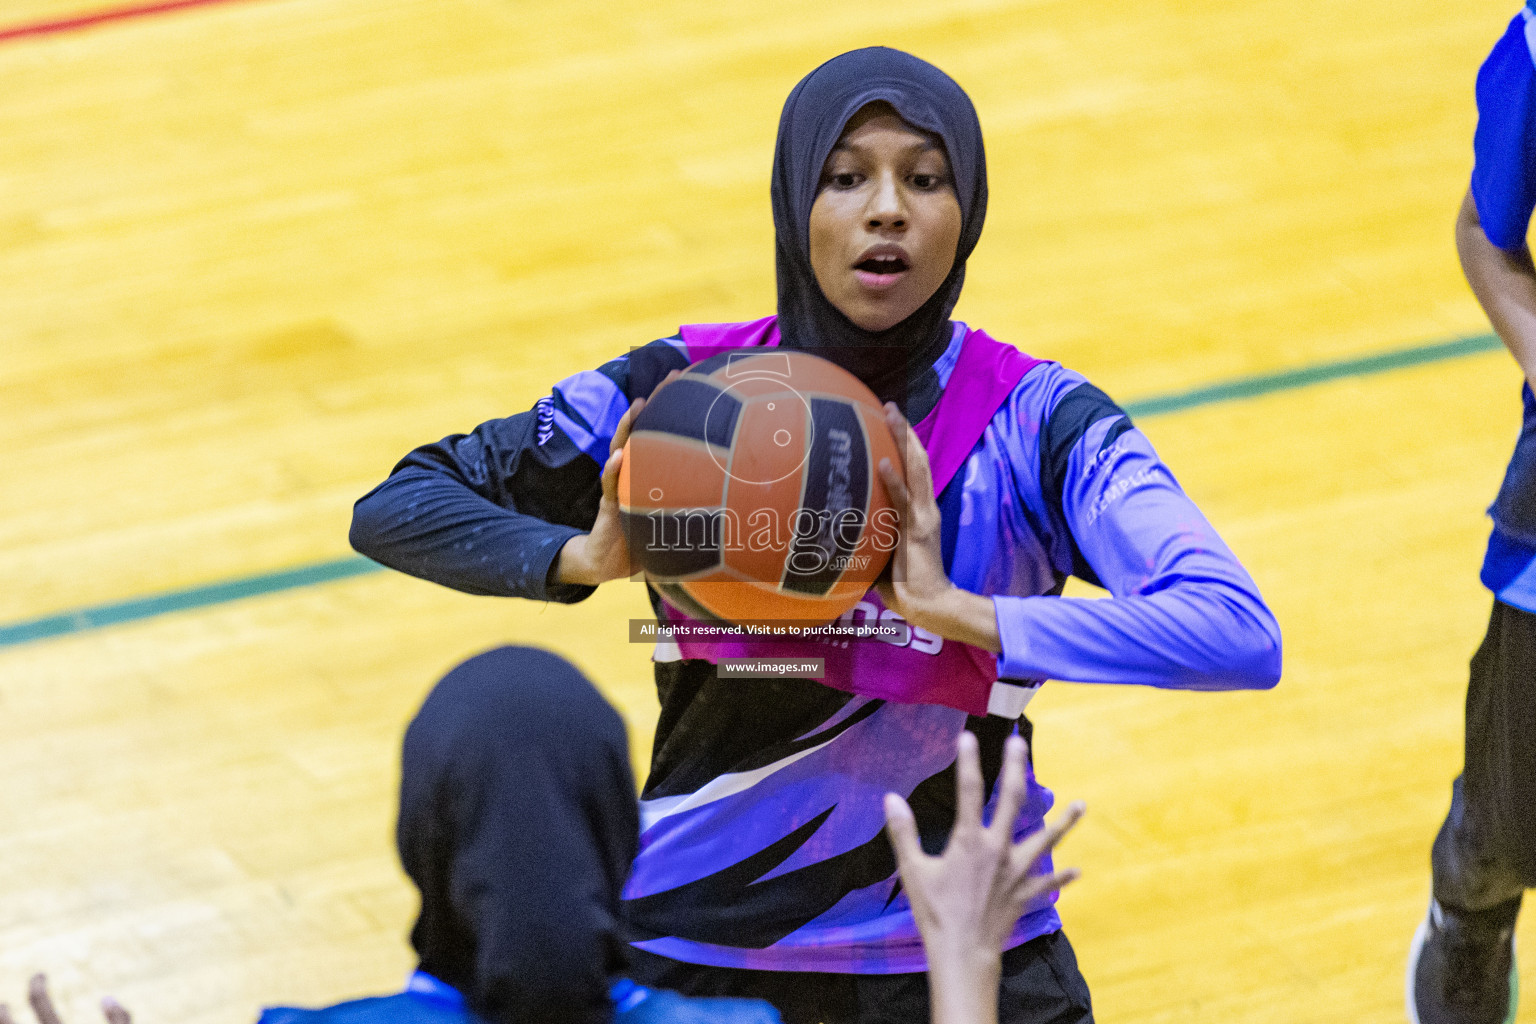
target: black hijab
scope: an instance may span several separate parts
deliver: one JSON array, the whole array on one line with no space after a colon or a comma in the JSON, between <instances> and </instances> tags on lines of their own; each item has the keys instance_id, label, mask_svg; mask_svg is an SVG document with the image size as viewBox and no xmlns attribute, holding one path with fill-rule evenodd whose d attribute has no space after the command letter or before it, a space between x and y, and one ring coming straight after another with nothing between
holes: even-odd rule
<instances>
[{"instance_id":1,"label":"black hijab","mask_svg":"<svg viewBox=\"0 0 1536 1024\"><path fill-rule=\"evenodd\" d=\"M421 912L410 937L424 971L460 990L477 1016L498 1024L597 1024L610 1019L609 980L623 968L624 945L619 922L621 889L638 847L638 813L623 720L578 670L551 653L529 648L504 647L475 657L454 669L432 691L405 733L397 842L404 868L421 893Z\"/></svg>"},{"instance_id":2,"label":"black hijab","mask_svg":"<svg viewBox=\"0 0 1536 1024\"><path fill-rule=\"evenodd\" d=\"M927 390L921 378L950 343L950 316L961 292L966 262L981 234L987 202L985 159L979 122L972 103L957 83L937 68L905 52L883 47L870 47L845 53L824 63L800 81L787 98L778 129L771 190L776 239L779 326L785 347L811 350L853 372L883 400L899 401ZM809 255L808 224L825 163L852 115L877 100L889 103L906 122L943 140L963 221L953 269L931 298L904 321L882 332L868 332L853 324L824 297L815 279Z\"/></svg>"}]
</instances>

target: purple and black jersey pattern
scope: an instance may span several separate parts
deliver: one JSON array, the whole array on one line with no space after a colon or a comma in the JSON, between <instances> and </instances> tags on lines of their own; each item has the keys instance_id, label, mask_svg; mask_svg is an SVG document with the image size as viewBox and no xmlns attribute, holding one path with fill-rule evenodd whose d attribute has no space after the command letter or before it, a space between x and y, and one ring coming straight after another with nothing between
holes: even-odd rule
<instances>
[{"instance_id":1,"label":"purple and black jersey pattern","mask_svg":"<svg viewBox=\"0 0 1536 1024\"><path fill-rule=\"evenodd\" d=\"M945 563L957 586L993 597L1003 646L996 670L1019 694L982 718L946 707L879 700L799 679L717 679L713 664L658 651L656 673L661 712L642 808L641 850L625 892L627 913L640 947L682 961L758 969L893 973L924 970L921 946L883 831L882 795L890 790L909 795L925 845L941 848L953 821L955 740L963 728L977 732L989 792L1000 768L1002 743L1013 730L1031 731L1022 706L1042 679L1142 684L1187 689L1263 688L1278 681L1280 661L1279 629L1252 581L1124 412L1076 373L1048 361L1031 368L994 416L940 499ZM590 592L548 580L559 546L596 517L599 466L624 408L687 358L675 337L564 381L532 410L417 450L357 506L352 537L357 549L389 566L469 592L572 601ZM1031 907L1012 936L1013 945L1060 928L1051 904ZM1019 835L1037 829L1053 798L1032 776ZM1073 573L1108 589L1111 601L1055 597ZM953 342L933 368L941 388L948 383L965 329L957 324ZM903 639L918 654L941 651L944 639L910 628Z\"/></svg>"}]
</instances>

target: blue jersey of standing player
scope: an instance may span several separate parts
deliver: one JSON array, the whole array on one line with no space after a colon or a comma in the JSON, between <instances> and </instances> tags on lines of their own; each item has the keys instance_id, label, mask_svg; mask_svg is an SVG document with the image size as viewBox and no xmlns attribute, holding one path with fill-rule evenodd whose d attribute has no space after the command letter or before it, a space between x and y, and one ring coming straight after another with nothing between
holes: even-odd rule
<instances>
[{"instance_id":1,"label":"blue jersey of standing player","mask_svg":"<svg viewBox=\"0 0 1536 1024\"><path fill-rule=\"evenodd\" d=\"M704 659L669 660L661 650L655 667L661 708L650 774L642 795L642 844L624 897L638 947L682 962L748 969L886 974L925 970L926 961L882 826L881 796L891 790L910 797L925 843L941 846L953 820L955 740L967 728L979 736L986 787L994 783L1005 739L1016 728L1029 731L1020 700L981 718L949 707L879 700L801 679L721 679ZM1125 413L1083 377L1053 362L1041 362L1023 374L940 496L945 567L956 586L993 597L1003 649L996 659L999 679L1019 681L1053 679L1211 690L1272 687L1280 672L1279 628L1249 576ZM658 341L560 383L531 410L411 452L356 508L351 539L358 550L392 567L472 593L575 601L592 591L551 578L560 546L594 522L610 440L629 403L690 360L680 337ZM1061 928L1054 906L1032 906L1006 944L1011 947ZM1031 774L1019 835L1039 827L1053 797ZM951 345L930 368L934 392L947 386L967 330L957 323ZM1103 585L1112 600L1059 598L1069 574Z\"/></svg>"},{"instance_id":2,"label":"blue jersey of standing player","mask_svg":"<svg viewBox=\"0 0 1536 1024\"><path fill-rule=\"evenodd\" d=\"M1485 234L1493 245L1511 252L1525 250L1528 225L1536 205L1536 16L1529 5L1516 16L1479 71L1476 88L1479 118L1474 138L1475 161L1470 190ZM1515 451L1490 512L1494 525L1481 573L1481 580L1501 602L1536 613L1536 400L1528 383L1522 387L1523 421Z\"/></svg>"}]
</instances>

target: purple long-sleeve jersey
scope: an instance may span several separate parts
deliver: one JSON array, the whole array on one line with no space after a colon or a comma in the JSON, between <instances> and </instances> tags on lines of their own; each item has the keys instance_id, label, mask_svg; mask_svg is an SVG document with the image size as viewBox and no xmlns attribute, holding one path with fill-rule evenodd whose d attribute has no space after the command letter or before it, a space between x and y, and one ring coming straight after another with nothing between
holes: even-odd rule
<instances>
[{"instance_id":1,"label":"purple long-sleeve jersey","mask_svg":"<svg viewBox=\"0 0 1536 1024\"><path fill-rule=\"evenodd\" d=\"M925 846L941 848L953 820L955 741L969 727L981 742L984 782L992 790L1008 733L1032 730L1021 710L1041 679L1144 684L1183 689L1267 688L1280 677L1279 627L1250 578L1123 411L1080 375L1047 361L1027 371L940 497L945 565L956 586L993 597L1002 644L991 714L980 718L946 707L878 700L799 679L719 679L709 663L659 651L656 672L661 709L650 776L642 794L642 846L624 896L638 947L684 961L756 969L889 973L925 970L921 944L882 829L881 796L890 790L909 796ZM599 469L622 411L688 358L681 340L673 337L562 382L531 411L415 451L357 507L352 536L358 550L396 568L473 593L578 601L591 590L549 582L558 547L595 517ZM1009 941L1014 945L1061 927L1050 901L1028 909ZM1031 774L1018 836L1038 829L1053 797ZM1106 587L1112 600L1056 597L1073 574ZM948 384L966 329L957 324L954 341L930 371L939 389ZM905 640L917 653L938 652L947 640L912 629Z\"/></svg>"}]
</instances>

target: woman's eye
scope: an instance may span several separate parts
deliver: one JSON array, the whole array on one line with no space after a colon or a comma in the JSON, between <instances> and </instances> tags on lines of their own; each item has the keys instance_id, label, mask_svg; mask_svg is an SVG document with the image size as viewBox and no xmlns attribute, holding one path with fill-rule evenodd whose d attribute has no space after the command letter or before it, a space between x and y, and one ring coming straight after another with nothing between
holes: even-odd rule
<instances>
[{"instance_id":1,"label":"woman's eye","mask_svg":"<svg viewBox=\"0 0 1536 1024\"><path fill-rule=\"evenodd\" d=\"M923 174L921 173L912 175L912 183L914 187L920 190L930 190L938 187L943 183L942 176L935 174Z\"/></svg>"},{"instance_id":2,"label":"woman's eye","mask_svg":"<svg viewBox=\"0 0 1536 1024\"><path fill-rule=\"evenodd\" d=\"M854 187L858 182L858 176L852 172L834 173L831 177L831 183L835 186L839 188L845 189Z\"/></svg>"}]
</instances>

